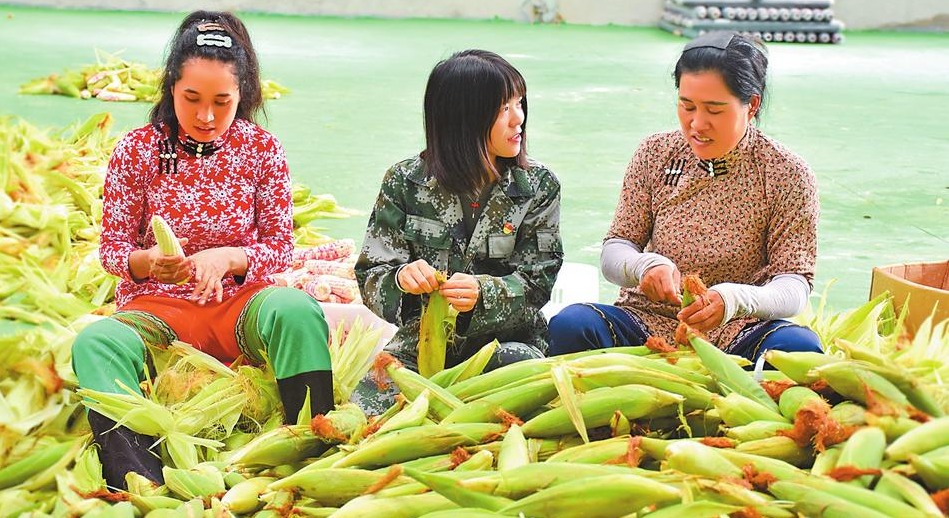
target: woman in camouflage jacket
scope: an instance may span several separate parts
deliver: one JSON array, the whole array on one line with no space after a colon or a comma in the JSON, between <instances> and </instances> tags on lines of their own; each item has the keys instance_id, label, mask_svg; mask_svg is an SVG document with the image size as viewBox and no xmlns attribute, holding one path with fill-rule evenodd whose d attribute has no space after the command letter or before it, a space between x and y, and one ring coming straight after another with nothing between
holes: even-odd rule
<instances>
[{"instance_id":1,"label":"woman in camouflage jacket","mask_svg":"<svg viewBox=\"0 0 949 518\"><path fill-rule=\"evenodd\" d=\"M447 352L446 367L459 363L496 338L501 344L487 369L529 358L542 357L547 348L547 324L540 310L549 298L563 255L559 231L560 185L555 175L544 166L526 157L525 144L527 108L526 86L522 75L501 57L488 51L468 50L456 54L436 65L429 78L424 100L426 149L416 157L399 162L387 171L370 218L361 254L355 269L365 304L376 314L400 328L385 350L411 368L416 369L420 314L428 294L438 289L459 313L454 341ZM436 270L447 273L448 280L440 285L435 278Z\"/></svg>"}]
</instances>

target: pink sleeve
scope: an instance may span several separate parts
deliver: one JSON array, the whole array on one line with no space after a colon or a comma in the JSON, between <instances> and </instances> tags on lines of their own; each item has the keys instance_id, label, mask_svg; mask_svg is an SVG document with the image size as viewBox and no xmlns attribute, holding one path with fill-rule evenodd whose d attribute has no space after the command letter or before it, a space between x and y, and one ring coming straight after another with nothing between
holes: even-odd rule
<instances>
[{"instance_id":1,"label":"pink sleeve","mask_svg":"<svg viewBox=\"0 0 949 518\"><path fill-rule=\"evenodd\" d=\"M263 281L269 275L280 272L289 267L293 248L293 207L291 193L291 181L284 151L280 143L271 137L262 144L260 168L258 172L255 206L257 217L258 243L243 248L249 261L244 283Z\"/></svg>"},{"instance_id":2,"label":"pink sleeve","mask_svg":"<svg viewBox=\"0 0 949 518\"><path fill-rule=\"evenodd\" d=\"M652 194L648 174L648 149L652 139L648 139L639 146L627 168L618 204L609 230L606 239L618 238L630 241L638 246L640 250L644 250L651 236L654 220L651 208L651 200Z\"/></svg>"},{"instance_id":3,"label":"pink sleeve","mask_svg":"<svg viewBox=\"0 0 949 518\"><path fill-rule=\"evenodd\" d=\"M146 175L141 169L144 158L144 145L133 133L129 133L117 144L110 159L104 184L103 217L99 251L100 259L104 269L111 274L133 282L128 264L130 254L141 247L145 195L144 188Z\"/></svg>"}]
</instances>

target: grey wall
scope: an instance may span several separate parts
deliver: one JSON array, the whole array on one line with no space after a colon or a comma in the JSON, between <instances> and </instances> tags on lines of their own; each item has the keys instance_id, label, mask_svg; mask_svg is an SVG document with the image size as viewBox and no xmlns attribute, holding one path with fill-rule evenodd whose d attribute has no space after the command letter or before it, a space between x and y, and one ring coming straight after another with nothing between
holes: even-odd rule
<instances>
[{"instance_id":1,"label":"grey wall","mask_svg":"<svg viewBox=\"0 0 949 518\"><path fill-rule=\"evenodd\" d=\"M569 23L584 24L654 25L659 19L664 0L347 0L142 0L0 0L7 4L75 8L100 8L130 10L190 11L197 8L338 16L469 18L479 19L498 18L527 22L545 13L552 18L556 14ZM835 17L851 29L906 27L949 30L949 0L837 0L834 5Z\"/></svg>"}]
</instances>

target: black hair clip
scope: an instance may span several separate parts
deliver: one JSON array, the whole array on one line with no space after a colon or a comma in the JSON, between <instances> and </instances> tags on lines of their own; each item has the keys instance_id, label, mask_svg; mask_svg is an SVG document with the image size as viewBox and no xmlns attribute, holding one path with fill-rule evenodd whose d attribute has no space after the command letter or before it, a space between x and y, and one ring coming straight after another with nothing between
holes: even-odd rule
<instances>
[{"instance_id":1,"label":"black hair clip","mask_svg":"<svg viewBox=\"0 0 949 518\"><path fill-rule=\"evenodd\" d=\"M711 31L694 39L685 45L683 52L696 48L716 48L722 50L726 50L737 33L732 31Z\"/></svg>"}]
</instances>

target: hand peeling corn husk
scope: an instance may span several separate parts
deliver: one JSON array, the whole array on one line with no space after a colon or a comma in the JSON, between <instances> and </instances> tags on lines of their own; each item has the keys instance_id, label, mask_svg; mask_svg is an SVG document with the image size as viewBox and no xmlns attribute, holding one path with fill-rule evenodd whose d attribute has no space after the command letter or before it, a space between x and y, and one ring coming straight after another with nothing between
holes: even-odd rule
<instances>
[{"instance_id":1,"label":"hand peeling corn husk","mask_svg":"<svg viewBox=\"0 0 949 518\"><path fill-rule=\"evenodd\" d=\"M885 294L852 311L831 315L822 303L799 319L821 336L827 354L769 352L765 359L778 370L766 379L781 381L780 390L759 381L737 361L695 338L672 354L634 346L528 361L481 373L496 344L485 344L483 355L427 378L383 358L379 363L405 397L382 416L367 416L346 401L353 385L369 371L378 337L360 325L334 330L332 352L338 409L309 423L283 427L275 383L266 366L224 365L182 343L150 351L159 375L141 383L142 395L78 392L68 353L74 336L111 298L112 282L94 258L101 211L102 168L113 142L107 133L111 118L100 114L75 130L50 134L13 119L0 119L0 223L0 316L9 331L0 334L0 507L3 515L76 516L90 514L147 515L480 516L749 516L792 517L834 512L855 516L942 516L949 506L949 388L949 324L926 322L912 338L905 335L897 311ZM83 414L87 405L154 436L166 467L166 485L157 487L131 473L128 493L108 493ZM310 199L309 189L294 189L295 202Z\"/></svg>"}]
</instances>

